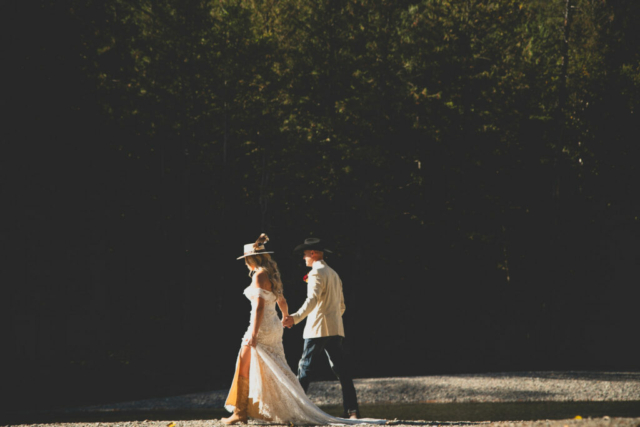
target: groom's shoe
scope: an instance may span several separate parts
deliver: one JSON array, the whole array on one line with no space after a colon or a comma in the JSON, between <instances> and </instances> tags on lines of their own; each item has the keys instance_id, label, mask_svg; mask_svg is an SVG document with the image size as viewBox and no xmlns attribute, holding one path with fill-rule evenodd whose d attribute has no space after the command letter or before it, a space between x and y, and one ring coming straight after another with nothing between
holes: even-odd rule
<instances>
[{"instance_id":1,"label":"groom's shoe","mask_svg":"<svg viewBox=\"0 0 640 427\"><path fill-rule=\"evenodd\" d=\"M225 424L229 425L238 423L242 423L246 424L248 419L248 405L249 383L249 378L239 376L238 378L236 406L233 415L227 418L222 418L221 421Z\"/></svg>"}]
</instances>

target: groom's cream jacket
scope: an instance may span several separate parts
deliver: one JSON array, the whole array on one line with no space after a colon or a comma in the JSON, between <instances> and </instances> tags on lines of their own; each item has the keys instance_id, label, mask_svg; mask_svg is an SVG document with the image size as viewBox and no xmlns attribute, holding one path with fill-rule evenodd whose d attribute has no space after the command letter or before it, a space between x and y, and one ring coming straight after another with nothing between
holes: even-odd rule
<instances>
[{"instance_id":1,"label":"groom's cream jacket","mask_svg":"<svg viewBox=\"0 0 640 427\"><path fill-rule=\"evenodd\" d=\"M307 297L301 308L295 313L291 315L294 319L295 325L307 317L306 325L303 334L304 339L339 335L345 337L342 318L345 308L342 283L337 273L322 260L314 262L308 276Z\"/></svg>"}]
</instances>

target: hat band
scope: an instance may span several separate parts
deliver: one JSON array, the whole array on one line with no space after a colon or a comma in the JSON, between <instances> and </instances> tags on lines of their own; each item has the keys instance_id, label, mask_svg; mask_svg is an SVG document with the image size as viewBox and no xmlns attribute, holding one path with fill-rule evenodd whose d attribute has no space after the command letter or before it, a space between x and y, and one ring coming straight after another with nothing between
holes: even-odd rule
<instances>
[{"instance_id":1,"label":"hat band","mask_svg":"<svg viewBox=\"0 0 640 427\"><path fill-rule=\"evenodd\" d=\"M249 256L256 255L273 253L274 252L268 251L266 251L266 249L263 244L257 248L257 249L253 247L253 244L248 244L244 245L244 254L236 259L240 259Z\"/></svg>"},{"instance_id":2,"label":"hat band","mask_svg":"<svg viewBox=\"0 0 640 427\"><path fill-rule=\"evenodd\" d=\"M263 246L256 249L254 249L249 252L245 252L245 255L254 254L258 254L264 251L266 251L265 250L264 246Z\"/></svg>"}]
</instances>

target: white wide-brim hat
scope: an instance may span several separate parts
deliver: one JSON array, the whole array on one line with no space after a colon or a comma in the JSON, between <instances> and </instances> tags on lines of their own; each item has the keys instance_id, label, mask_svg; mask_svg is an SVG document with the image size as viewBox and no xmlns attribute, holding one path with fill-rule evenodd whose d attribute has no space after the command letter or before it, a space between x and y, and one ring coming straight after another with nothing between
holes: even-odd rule
<instances>
[{"instance_id":1,"label":"white wide-brim hat","mask_svg":"<svg viewBox=\"0 0 640 427\"><path fill-rule=\"evenodd\" d=\"M262 254L266 254L273 253L275 252L269 251L265 251L265 249L264 245L260 245L257 250L254 247L254 243L244 244L244 255L241 256L237 258L237 260L250 256Z\"/></svg>"}]
</instances>

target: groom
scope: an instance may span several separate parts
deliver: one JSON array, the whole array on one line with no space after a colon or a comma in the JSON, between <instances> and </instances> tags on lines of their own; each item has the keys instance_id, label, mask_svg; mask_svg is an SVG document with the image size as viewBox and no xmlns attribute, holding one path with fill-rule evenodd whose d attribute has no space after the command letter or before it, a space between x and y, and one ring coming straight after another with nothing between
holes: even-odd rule
<instances>
[{"instance_id":1,"label":"groom","mask_svg":"<svg viewBox=\"0 0 640 427\"><path fill-rule=\"evenodd\" d=\"M307 266L312 268L308 275L307 297L301 308L295 313L282 319L282 325L289 328L307 318L303 336L305 340L303 352L298 369L298 379L303 388L307 392L314 367L323 350L327 354L332 370L340 381L343 395L344 416L355 420L360 416L356 393L346 360L342 344L344 336L344 330L342 316L345 310L344 299L340 277L324 260L324 252L330 253L321 240L316 238L308 238L300 245L295 248L295 252L302 251Z\"/></svg>"}]
</instances>

